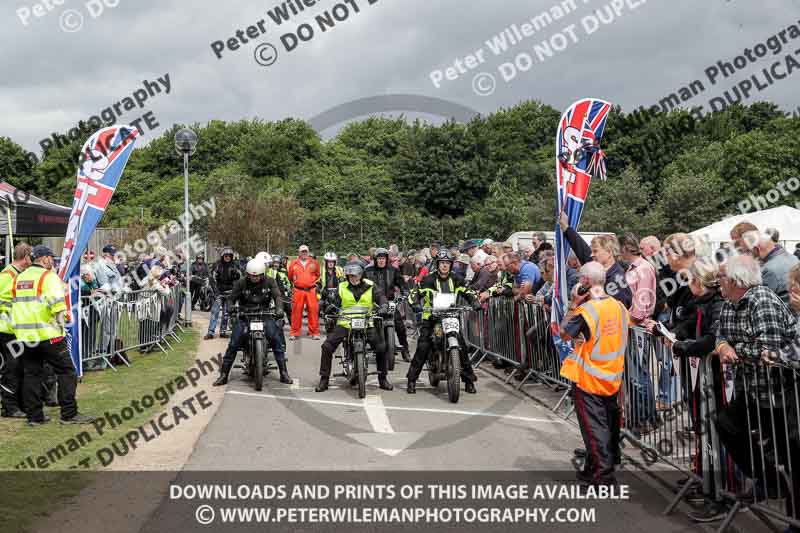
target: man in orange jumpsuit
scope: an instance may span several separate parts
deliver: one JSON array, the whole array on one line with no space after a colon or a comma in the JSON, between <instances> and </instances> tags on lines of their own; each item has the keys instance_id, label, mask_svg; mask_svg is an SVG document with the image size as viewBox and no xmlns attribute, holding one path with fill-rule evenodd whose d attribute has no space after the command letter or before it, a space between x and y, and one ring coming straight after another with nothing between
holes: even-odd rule
<instances>
[{"instance_id":1,"label":"man in orange jumpsuit","mask_svg":"<svg viewBox=\"0 0 800 533\"><path fill-rule=\"evenodd\" d=\"M316 340L320 338L318 301L315 286L320 276L320 270L318 262L309 256L309 247L302 244L298 249L299 257L290 263L287 270L288 276L293 285L292 308L290 336L290 340L294 340L301 334L304 307L307 307L307 315L309 335Z\"/></svg>"}]
</instances>

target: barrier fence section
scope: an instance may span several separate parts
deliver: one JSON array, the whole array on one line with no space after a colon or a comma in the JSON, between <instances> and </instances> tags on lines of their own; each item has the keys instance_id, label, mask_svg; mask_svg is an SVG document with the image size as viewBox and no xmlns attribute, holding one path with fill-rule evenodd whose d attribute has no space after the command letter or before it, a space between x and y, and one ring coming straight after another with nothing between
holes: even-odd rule
<instances>
[{"instance_id":1,"label":"barrier fence section","mask_svg":"<svg viewBox=\"0 0 800 533\"><path fill-rule=\"evenodd\" d=\"M85 369L112 368L120 364L130 365L126 352L135 349L142 353L155 350L165 353L167 349L171 349L170 338L179 341L176 330L182 330L178 320L183 298L183 288L178 286L162 291L151 289L120 293L113 296L83 296L81 300L82 312L81 325L82 359Z\"/></svg>"},{"instance_id":2,"label":"barrier fence section","mask_svg":"<svg viewBox=\"0 0 800 533\"><path fill-rule=\"evenodd\" d=\"M624 377L619 399L623 414L621 447L627 442L639 449L646 467L661 465L685 473L688 478L664 512L670 514L682 499L688 496L728 504L729 510L717 531L724 531L744 506L776 531L775 521L800 528L800 475L795 475L794 468L800 469L800 388L798 382L799 363L767 363L763 361L740 361L734 365L723 365L717 356L674 358L669 342L639 327L631 327L626 353ZM570 402L570 384L559 375L560 361L552 341L548 313L542 305L515 302L509 298L491 298L485 309L466 313L462 330L475 367L488 358L506 362L512 369L506 383L516 374L522 375L518 390L530 380L557 390L564 386L567 390L552 410Z\"/></svg>"}]
</instances>

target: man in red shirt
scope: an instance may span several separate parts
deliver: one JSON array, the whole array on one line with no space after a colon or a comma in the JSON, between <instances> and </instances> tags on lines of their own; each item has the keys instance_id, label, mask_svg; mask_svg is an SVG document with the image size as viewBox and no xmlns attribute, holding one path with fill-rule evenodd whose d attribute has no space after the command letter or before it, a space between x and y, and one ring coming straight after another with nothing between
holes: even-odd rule
<instances>
[{"instance_id":1,"label":"man in red shirt","mask_svg":"<svg viewBox=\"0 0 800 533\"><path fill-rule=\"evenodd\" d=\"M317 261L309 256L309 248L305 245L301 245L298 250L299 256L288 265L287 274L293 285L292 308L290 335L290 340L294 340L301 334L304 307L307 307L307 314L309 335L317 341L320 337L318 314L318 304L315 285L320 276L320 269Z\"/></svg>"}]
</instances>

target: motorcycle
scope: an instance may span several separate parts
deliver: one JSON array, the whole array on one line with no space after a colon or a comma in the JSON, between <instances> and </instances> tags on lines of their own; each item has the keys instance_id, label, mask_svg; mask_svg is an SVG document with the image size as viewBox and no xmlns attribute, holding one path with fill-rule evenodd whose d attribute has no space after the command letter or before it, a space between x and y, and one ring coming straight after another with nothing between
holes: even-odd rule
<instances>
[{"instance_id":1,"label":"motorcycle","mask_svg":"<svg viewBox=\"0 0 800 533\"><path fill-rule=\"evenodd\" d=\"M459 307L455 306L456 296L452 294L439 293L434 296L432 307L425 307L423 311L429 311L434 322L432 348L427 363L429 383L433 387L438 387L441 380L446 379L449 402L458 403L461 385L461 353L462 349L461 336L461 314L472 309L468 307Z\"/></svg>"},{"instance_id":2,"label":"motorcycle","mask_svg":"<svg viewBox=\"0 0 800 533\"><path fill-rule=\"evenodd\" d=\"M337 375L345 377L353 384L357 384L359 398L363 399L366 395L366 378L369 373L368 368L369 350L368 352L366 334L370 320L380 320L379 315L371 315L363 311L350 312L346 310L335 315L325 315L326 320L341 321L347 321L350 326L347 337L342 344L341 354L337 356L343 369L343 373Z\"/></svg>"},{"instance_id":3,"label":"motorcycle","mask_svg":"<svg viewBox=\"0 0 800 533\"><path fill-rule=\"evenodd\" d=\"M263 387L263 379L267 371L269 348L264 331L266 321L275 317L274 312L261 310L251 311L240 310L237 315L238 320L243 322L243 333L249 335L249 340L243 351L243 366L245 370L245 374L253 378L255 391L261 391Z\"/></svg>"},{"instance_id":4,"label":"motorcycle","mask_svg":"<svg viewBox=\"0 0 800 533\"><path fill-rule=\"evenodd\" d=\"M192 283L200 286L199 307L202 312L210 312L214 300L214 296L209 277L192 276Z\"/></svg>"},{"instance_id":5,"label":"motorcycle","mask_svg":"<svg viewBox=\"0 0 800 533\"><path fill-rule=\"evenodd\" d=\"M337 293L338 293L338 288L326 288L322 294L322 302L323 302L320 306L321 311L322 311L327 302L333 302ZM326 334L330 334L336 326L335 320L331 320L323 316L325 324L325 328Z\"/></svg>"}]
</instances>

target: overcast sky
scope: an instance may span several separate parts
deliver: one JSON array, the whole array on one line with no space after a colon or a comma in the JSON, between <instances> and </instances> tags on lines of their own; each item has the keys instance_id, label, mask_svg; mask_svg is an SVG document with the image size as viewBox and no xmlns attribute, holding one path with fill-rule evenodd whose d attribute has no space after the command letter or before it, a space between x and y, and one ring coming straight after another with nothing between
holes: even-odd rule
<instances>
[{"instance_id":1,"label":"overcast sky","mask_svg":"<svg viewBox=\"0 0 800 533\"><path fill-rule=\"evenodd\" d=\"M732 61L735 56L793 24L800 24L800 0L613 0L623 13L588 36L581 19L608 4L608 0L576 0L577 10L543 28L497 57L484 42L512 24L521 25L559 3L554 0L376 0L348 0L349 18L323 33L314 18L337 5L337 0L318 0L318 4L279 26L266 13L281 2L270 0L48 0L64 4L34 15L34 0L5 0L0 35L3 62L0 96L0 132L39 154L38 141L54 131L62 132L141 89L143 80L169 75L172 93L156 95L140 108L124 112L121 121L130 122L150 110L162 126L145 134L146 141L173 124L260 117L269 121L289 117L311 118L333 107L360 98L399 93L442 98L486 114L531 98L562 109L581 96L604 98L628 110L641 105L649 106L698 78L707 89L689 102L699 106L800 48L800 38L789 42L778 55L770 54L711 87L703 70L721 60ZM769 100L789 111L798 107L799 72L753 95L749 101ZM443 80L437 89L431 80L431 71L443 69L481 49L485 62L453 81ZM263 19L266 33L232 51L226 48L218 60L209 44L227 39ZM316 30L313 38L287 53L280 37L307 22ZM499 67L522 52L534 58L528 70L505 82ZM279 54L272 66L259 66L253 56L259 43L273 43ZM533 46L544 41L569 45L542 63L537 59ZM118 7L106 7L94 18L102 1ZM564 29L573 24L576 43ZM497 80L493 92L486 73Z\"/></svg>"}]
</instances>

